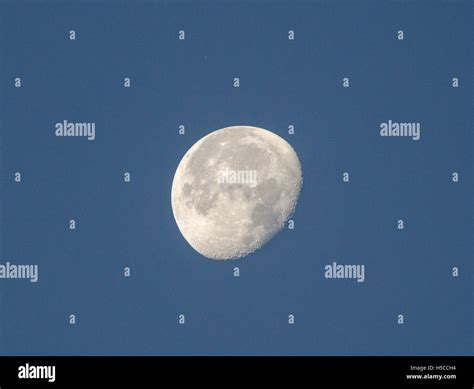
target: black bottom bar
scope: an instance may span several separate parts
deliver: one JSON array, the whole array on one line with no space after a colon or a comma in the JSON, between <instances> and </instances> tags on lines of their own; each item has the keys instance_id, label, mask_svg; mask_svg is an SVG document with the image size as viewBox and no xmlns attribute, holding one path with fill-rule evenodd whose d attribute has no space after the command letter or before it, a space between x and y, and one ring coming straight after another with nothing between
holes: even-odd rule
<instances>
[{"instance_id":1,"label":"black bottom bar","mask_svg":"<svg viewBox=\"0 0 474 389\"><path fill-rule=\"evenodd\" d=\"M279 387L283 384L294 386L304 382L311 387L318 384L328 387L343 385L350 387L357 385L385 387L463 387L472 388L474 384L472 371L474 357L0 357L0 388L4 389L27 386L44 387L88 387L117 385L117 387L149 387L169 383L174 387L183 385L214 384L224 387L235 384L247 385L261 383L267 385L273 383Z\"/></svg>"}]
</instances>

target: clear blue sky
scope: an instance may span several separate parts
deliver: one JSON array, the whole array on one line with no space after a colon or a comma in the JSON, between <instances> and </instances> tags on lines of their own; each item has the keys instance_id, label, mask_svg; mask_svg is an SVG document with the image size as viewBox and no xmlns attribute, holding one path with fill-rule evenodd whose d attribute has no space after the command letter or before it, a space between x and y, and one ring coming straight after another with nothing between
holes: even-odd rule
<instances>
[{"instance_id":1,"label":"clear blue sky","mask_svg":"<svg viewBox=\"0 0 474 389\"><path fill-rule=\"evenodd\" d=\"M117 5L111 2L6 2L0 3L1 136L2 200L0 261L39 265L39 282L0 280L0 354L199 354L417 355L472 354L473 169L472 138L472 3L455 1L411 2L249 2L145 2ZM290 141L302 162L304 185L295 216L295 231L284 230L263 249L246 258L231 262L214 262L201 257L184 241L173 219L170 203L171 180L179 160L193 143L214 129L244 123L271 130ZM54 137L54 123L65 120L96 123L96 140ZM421 123L421 140L379 137L379 124L389 120ZM334 262L365 265L365 282L324 279L324 265ZM15 171L22 171L22 184L12 182ZM124 266L131 266L132 276L127 279L122 276ZM451 172L460 172L460 183L451 183ZM131 183L122 183L124 171L132 172ZM69 218L77 220L77 231L68 230ZM351 183L342 183L342 172L350 171ZM186 326L178 326L177 315L186 314ZM70 313L78 315L75 327L67 322ZM131 77L132 88L123 88L123 77ZM13 78L22 77L22 88L14 88ZM395 228L398 219L406 221L403 232ZM186 30L186 41L178 41L178 30ZM350 88L341 88L343 77L350 77ZM459 77L460 88L451 88L452 77ZM178 125L186 125L186 136L178 136ZM288 314L295 314L296 325L287 325ZM453 265L461 269L458 279L451 276ZM232 88L233 77L240 77L240 89ZM290 123L297 129L293 137L286 133ZM399 313L405 315L405 325L396 324ZM296 32L295 42L286 38L290 29ZM233 277L233 267L240 266L240 278ZM69 40L68 31L76 30L76 41ZM405 40L397 40L397 30L404 30Z\"/></svg>"}]
</instances>

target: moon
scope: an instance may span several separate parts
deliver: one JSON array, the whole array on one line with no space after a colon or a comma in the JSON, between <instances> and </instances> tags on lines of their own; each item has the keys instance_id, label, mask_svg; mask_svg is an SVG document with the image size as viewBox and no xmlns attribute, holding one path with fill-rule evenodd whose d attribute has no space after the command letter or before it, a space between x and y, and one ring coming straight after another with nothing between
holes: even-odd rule
<instances>
[{"instance_id":1,"label":"moon","mask_svg":"<svg viewBox=\"0 0 474 389\"><path fill-rule=\"evenodd\" d=\"M261 128L249 126L231 126L214 131L202 138L189 149L179 163L173 179L171 194L171 201L174 218L181 233L187 242L198 252L209 259L220 260L235 259L247 256L262 247L280 231L294 212L302 185L301 164L294 149L284 139L270 131Z\"/></svg>"}]
</instances>

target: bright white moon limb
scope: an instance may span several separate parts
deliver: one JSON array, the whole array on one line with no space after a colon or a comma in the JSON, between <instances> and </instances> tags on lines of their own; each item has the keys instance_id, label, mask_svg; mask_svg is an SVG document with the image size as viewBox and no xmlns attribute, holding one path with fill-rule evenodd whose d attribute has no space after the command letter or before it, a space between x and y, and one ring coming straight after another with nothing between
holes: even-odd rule
<instances>
[{"instance_id":1,"label":"bright white moon limb","mask_svg":"<svg viewBox=\"0 0 474 389\"><path fill-rule=\"evenodd\" d=\"M179 229L186 240L194 249L204 256L213 259L234 259L246 256L261 247L283 228L286 222L293 213L299 196L302 184L302 175L300 162L293 148L283 139L274 133L260 128L248 126L232 126L215 131L202 138L189 149L180 162L173 179L171 198L173 213Z\"/></svg>"}]
</instances>

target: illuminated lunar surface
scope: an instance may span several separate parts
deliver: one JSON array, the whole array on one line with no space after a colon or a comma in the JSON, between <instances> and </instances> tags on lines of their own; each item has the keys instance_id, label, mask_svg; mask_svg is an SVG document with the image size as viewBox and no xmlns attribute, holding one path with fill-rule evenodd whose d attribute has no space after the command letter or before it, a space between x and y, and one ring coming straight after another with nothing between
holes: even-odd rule
<instances>
[{"instance_id":1,"label":"illuminated lunar surface","mask_svg":"<svg viewBox=\"0 0 474 389\"><path fill-rule=\"evenodd\" d=\"M231 126L212 132L195 143L186 153L180 162L174 176L171 194L172 210L179 229L186 241L198 252L207 258L220 260L241 258L259 249L281 230L295 209L302 185L302 175L300 162L293 148L283 139L274 133L260 128L247 126Z\"/></svg>"}]
</instances>

